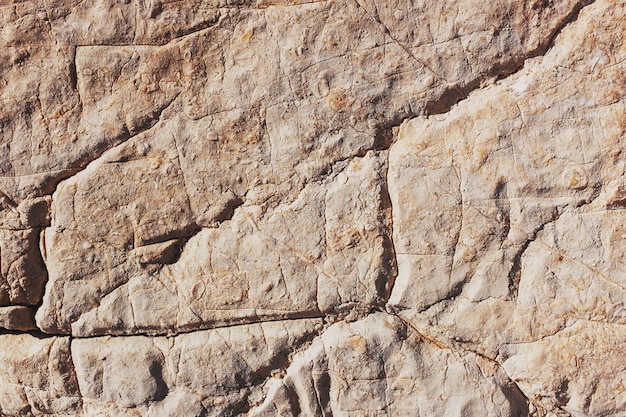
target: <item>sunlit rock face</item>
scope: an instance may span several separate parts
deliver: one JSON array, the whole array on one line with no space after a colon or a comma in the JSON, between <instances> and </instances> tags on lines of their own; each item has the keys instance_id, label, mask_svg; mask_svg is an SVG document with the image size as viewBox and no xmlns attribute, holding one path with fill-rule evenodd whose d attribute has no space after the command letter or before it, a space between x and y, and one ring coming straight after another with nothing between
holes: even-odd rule
<instances>
[{"instance_id":1,"label":"sunlit rock face","mask_svg":"<svg viewBox=\"0 0 626 417\"><path fill-rule=\"evenodd\" d=\"M626 152L625 5L617 1L405 1L171 0L0 1L0 416L626 416L626 216Z\"/></svg>"}]
</instances>

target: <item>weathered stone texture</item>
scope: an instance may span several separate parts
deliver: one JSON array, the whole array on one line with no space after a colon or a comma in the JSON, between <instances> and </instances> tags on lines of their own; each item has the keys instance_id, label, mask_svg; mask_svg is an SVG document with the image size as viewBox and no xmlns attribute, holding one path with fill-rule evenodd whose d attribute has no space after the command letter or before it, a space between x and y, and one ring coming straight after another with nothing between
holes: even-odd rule
<instances>
[{"instance_id":1,"label":"weathered stone texture","mask_svg":"<svg viewBox=\"0 0 626 417\"><path fill-rule=\"evenodd\" d=\"M2 381L0 388L0 405L3 415L13 416L38 415L73 415L81 410L82 401L71 356L69 338L62 337L39 338L26 334L17 335L0 335L0 343L2 347L0 351L0 377Z\"/></svg>"},{"instance_id":2,"label":"weathered stone texture","mask_svg":"<svg viewBox=\"0 0 626 417\"><path fill-rule=\"evenodd\" d=\"M626 300L624 258L626 188L623 138L626 134L625 5L618 0L426 1L165 0L25 1L0 0L0 416L109 416L626 416Z\"/></svg>"},{"instance_id":3,"label":"weathered stone texture","mask_svg":"<svg viewBox=\"0 0 626 417\"><path fill-rule=\"evenodd\" d=\"M352 323L341 322L331 326L306 350L295 358L282 380L276 379L269 383L269 393L264 402L250 414L257 416L294 415L356 415L413 416L464 415L519 416L528 412L524 397L518 389L506 376L499 366L473 352L455 352L447 347L425 339L396 317L382 313L375 313L362 320Z\"/></svg>"},{"instance_id":4,"label":"weathered stone texture","mask_svg":"<svg viewBox=\"0 0 626 417\"><path fill-rule=\"evenodd\" d=\"M597 3L584 9L575 24L563 30L546 56L528 61L523 71L471 95L446 115L415 119L403 125L390 152L389 185L394 214L394 236L398 260L398 275L389 305L424 332L457 342L505 364L505 368L530 399L563 409L574 415L610 415L624 410L624 400L619 387L624 374L624 285L621 181L623 176L622 147L624 128L622 49L624 32L619 21L624 5ZM413 186L422 179L427 194ZM406 179L407 166L420 166ZM604 345L614 345L616 357L608 353ZM434 206L452 208L437 214Z\"/></svg>"}]
</instances>

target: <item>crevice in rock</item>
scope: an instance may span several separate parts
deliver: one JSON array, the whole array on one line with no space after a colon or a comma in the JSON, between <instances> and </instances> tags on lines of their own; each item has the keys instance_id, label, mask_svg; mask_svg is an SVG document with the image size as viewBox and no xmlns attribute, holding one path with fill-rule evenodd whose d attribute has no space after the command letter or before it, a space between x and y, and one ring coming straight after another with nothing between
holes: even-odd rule
<instances>
[{"instance_id":1,"label":"crevice in rock","mask_svg":"<svg viewBox=\"0 0 626 417\"><path fill-rule=\"evenodd\" d=\"M192 36L199 35L204 32L207 32L214 28L216 28L219 24L228 14L229 9L217 8L221 12L225 11L227 13L220 13L220 14L215 21L210 20L202 22L188 29L188 32L184 33L179 36L174 37L164 44L170 44L175 43L184 39Z\"/></svg>"},{"instance_id":2,"label":"crevice in rock","mask_svg":"<svg viewBox=\"0 0 626 417\"><path fill-rule=\"evenodd\" d=\"M393 235L393 207L388 188L388 175L387 175L389 160L387 154L387 163L382 177L381 203L380 216L383 217L387 212L389 225L383 236L384 241L383 246L384 248L383 263L389 267L383 271L383 275L379 277L376 283L377 291L381 296L381 300L382 304L386 304L391 295L398 272L398 266L397 257ZM384 224L385 219L381 218L381 223Z\"/></svg>"},{"instance_id":3,"label":"crevice in rock","mask_svg":"<svg viewBox=\"0 0 626 417\"><path fill-rule=\"evenodd\" d=\"M37 252L39 256L37 260L45 276L41 285L40 290L40 295L37 297L38 301L35 305L31 306L34 312L36 312L43 302L43 298L45 294L45 287L48 280L48 270L46 262L46 256L43 243L44 235L44 227L38 228L37 237L39 244L37 248L38 250Z\"/></svg>"},{"instance_id":4,"label":"crevice in rock","mask_svg":"<svg viewBox=\"0 0 626 417\"><path fill-rule=\"evenodd\" d=\"M74 379L75 382L76 380L76 389L78 394L82 401L83 397L84 399L82 392L81 394L80 385L78 382L78 379L76 375L76 369L74 363L74 359L73 355L72 346L74 339L73 335L68 335L69 359L71 363L72 375Z\"/></svg>"},{"instance_id":5,"label":"crevice in rock","mask_svg":"<svg viewBox=\"0 0 626 417\"><path fill-rule=\"evenodd\" d=\"M121 338L143 337L147 336L152 337L162 337L173 338L185 334L190 334L198 332L205 332L219 329L258 324L278 322L293 321L307 319L323 319L328 315L322 314L318 311L310 311L306 312L296 312L283 315L279 317L269 319L239 319L225 324L211 325L207 323L208 325L197 324L179 327L170 331L164 331L161 326L152 331L148 328L144 328L131 334L116 333L96 334L88 336L71 335L76 339L89 339L107 337L123 337ZM64 336L61 334L55 336Z\"/></svg>"},{"instance_id":6,"label":"crevice in rock","mask_svg":"<svg viewBox=\"0 0 626 417\"><path fill-rule=\"evenodd\" d=\"M195 323L166 330L162 327L144 327L132 330L132 333L127 334L119 332L99 333L87 336L72 334L73 339L86 339L106 337L130 337L143 336L172 338L180 335L248 325L309 319L321 319L325 327L340 322L355 322L377 312L385 312L385 308L381 303L369 304L354 302L348 302L335 307L331 310L321 312L317 310L286 312L282 314L278 314L274 317L245 317L233 320L229 322L216 324L208 322ZM45 334L49 336L68 336L68 334Z\"/></svg>"},{"instance_id":7,"label":"crevice in rock","mask_svg":"<svg viewBox=\"0 0 626 417\"><path fill-rule=\"evenodd\" d=\"M423 112L425 116L428 116L448 113L454 105L465 99L475 90L481 87L485 81L489 80L498 81L507 78L523 69L527 60L544 55L553 47L556 40L563 30L563 29L576 21L581 10L592 3L596 0L586 0L579 2L574 6L569 14L557 26L552 34L545 42L541 43L534 49L525 53L516 60L491 67L488 73L481 74L464 86L452 85L441 94L439 98L426 104Z\"/></svg>"},{"instance_id":8,"label":"crevice in rock","mask_svg":"<svg viewBox=\"0 0 626 417\"><path fill-rule=\"evenodd\" d=\"M406 326L416 333L424 340L436 346L441 349L445 349L453 351L473 354L477 356L501 370L503 375L507 377L510 387L506 390L507 387L502 386L503 391L508 398L517 399L524 402L525 413L521 415L528 416L529 414L529 406L531 403L515 381L511 378L498 361L491 358L482 353L467 347L459 343L452 341L444 341L439 339L432 335L427 334L415 326L410 322L404 319L399 315L391 311L385 311L386 313L395 317L399 320Z\"/></svg>"},{"instance_id":9,"label":"crevice in rock","mask_svg":"<svg viewBox=\"0 0 626 417\"><path fill-rule=\"evenodd\" d=\"M76 62L76 47L72 47L70 50L71 59L69 59L69 63L68 67L69 75L70 85L73 91L76 92L80 102L83 103L80 99L80 95L78 92L78 80Z\"/></svg>"},{"instance_id":10,"label":"crevice in rock","mask_svg":"<svg viewBox=\"0 0 626 417\"><path fill-rule=\"evenodd\" d=\"M189 240L198 233L202 229L198 229L196 232L191 234L187 237L165 240L150 245L140 246L135 248L133 252L137 253L137 258L140 264L145 265L166 265L173 264L178 261L184 247ZM156 249L153 252L152 248Z\"/></svg>"},{"instance_id":11,"label":"crevice in rock","mask_svg":"<svg viewBox=\"0 0 626 417\"><path fill-rule=\"evenodd\" d=\"M566 27L573 23L577 20L582 9L594 3L597 0L580 0L574 6L570 13L566 16L564 18L555 31L552 35L544 44L540 45L534 50L529 58L545 55L554 45L556 39L560 34L563 30Z\"/></svg>"},{"instance_id":12,"label":"crevice in rock","mask_svg":"<svg viewBox=\"0 0 626 417\"><path fill-rule=\"evenodd\" d=\"M55 334L51 334L45 333L40 330L36 330L22 331L18 330L0 329L0 335L19 335L28 334L38 339L47 339L59 337L67 337L68 335Z\"/></svg>"},{"instance_id":13,"label":"crevice in rock","mask_svg":"<svg viewBox=\"0 0 626 417\"><path fill-rule=\"evenodd\" d=\"M560 218L564 211L557 207L553 213L552 218L538 226L532 233L515 254L512 260L512 265L508 275L509 281L509 292L513 299L517 299L518 295L522 271L522 258L530 244L534 242L539 233L547 226L555 222Z\"/></svg>"}]
</instances>

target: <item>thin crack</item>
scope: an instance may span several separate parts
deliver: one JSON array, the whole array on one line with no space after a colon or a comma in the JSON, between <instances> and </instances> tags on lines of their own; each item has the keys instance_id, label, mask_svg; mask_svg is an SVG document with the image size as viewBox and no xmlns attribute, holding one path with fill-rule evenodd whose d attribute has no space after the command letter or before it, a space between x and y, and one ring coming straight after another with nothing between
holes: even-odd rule
<instances>
[{"instance_id":1,"label":"thin crack","mask_svg":"<svg viewBox=\"0 0 626 417\"><path fill-rule=\"evenodd\" d=\"M510 384L516 388L518 394L522 396L526 402L526 406L531 402L521 389L515 380L511 378L511 377L497 360L493 359L478 351L469 348L459 343L455 343L451 341L444 341L437 338L430 334L428 334L394 312L386 311L386 313L397 318L400 321L407 327L411 329L424 340L436 346L441 349L445 349L457 353L467 354L468 353L473 354L490 363L502 371L502 374L506 376Z\"/></svg>"},{"instance_id":2,"label":"thin crack","mask_svg":"<svg viewBox=\"0 0 626 417\"><path fill-rule=\"evenodd\" d=\"M381 20L377 9L376 14L372 14L367 8L363 6L359 0L353 0L356 5L360 8L374 21L378 24L384 34L394 41L394 43L404 50L407 55L416 62L431 73L439 80L450 83L446 80L429 66L417 58L408 48L408 47L394 37L390 29ZM375 3L373 4L377 7Z\"/></svg>"},{"instance_id":3,"label":"thin crack","mask_svg":"<svg viewBox=\"0 0 626 417\"><path fill-rule=\"evenodd\" d=\"M512 260L512 265L508 275L509 281L509 292L514 299L517 299L519 295L519 288L522 272L522 259L531 243L533 243L538 235L542 231L548 226L558 221L561 216L565 211L558 207L556 207L551 219L538 226L515 254Z\"/></svg>"},{"instance_id":4,"label":"thin crack","mask_svg":"<svg viewBox=\"0 0 626 417\"><path fill-rule=\"evenodd\" d=\"M84 340L102 338L115 338L152 337L156 337L175 338L181 335L190 334L201 332L209 332L215 330L254 325L258 325L266 323L274 323L303 320L318 319L324 320L329 314L320 314L316 312L309 313L305 312L298 312L291 316L285 316L269 319L260 319L248 321L235 321L226 324L203 327L199 327L195 326L188 329L182 327L174 331L160 331L152 332L146 329L129 334L118 334L114 333L110 334L96 334L87 336L83 336L71 334L62 334L54 335L36 331L28 332L35 335L39 335L40 338L61 337L66 337L70 336L78 340ZM15 332L15 334L20 334L26 332Z\"/></svg>"}]
</instances>

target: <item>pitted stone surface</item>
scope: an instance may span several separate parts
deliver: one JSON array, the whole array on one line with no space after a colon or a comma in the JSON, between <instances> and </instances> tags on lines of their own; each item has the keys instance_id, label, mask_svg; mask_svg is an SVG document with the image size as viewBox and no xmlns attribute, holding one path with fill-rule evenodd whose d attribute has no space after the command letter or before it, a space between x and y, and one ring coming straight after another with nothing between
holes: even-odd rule
<instances>
[{"instance_id":1,"label":"pitted stone surface","mask_svg":"<svg viewBox=\"0 0 626 417\"><path fill-rule=\"evenodd\" d=\"M529 60L521 72L476 92L445 115L414 119L402 126L390 151L389 186L393 209L394 239L398 263L398 276L389 301L389 306L421 331L437 339L450 340L504 364L504 368L530 400L572 415L623 415L625 405L620 381L624 378L625 278L623 264L623 137L625 126L623 96L624 29L619 20L625 5L598 2L582 10L576 22L563 30L546 56ZM435 207L451 207L438 213ZM612 355L606 346L616 346Z\"/></svg>"},{"instance_id":2,"label":"pitted stone surface","mask_svg":"<svg viewBox=\"0 0 626 417\"><path fill-rule=\"evenodd\" d=\"M139 0L78 2L66 0L0 1L0 416L111 416L626 416L626 297L623 254L625 190L624 3L614 0L441 1Z\"/></svg>"}]
</instances>

